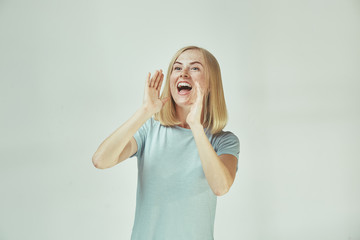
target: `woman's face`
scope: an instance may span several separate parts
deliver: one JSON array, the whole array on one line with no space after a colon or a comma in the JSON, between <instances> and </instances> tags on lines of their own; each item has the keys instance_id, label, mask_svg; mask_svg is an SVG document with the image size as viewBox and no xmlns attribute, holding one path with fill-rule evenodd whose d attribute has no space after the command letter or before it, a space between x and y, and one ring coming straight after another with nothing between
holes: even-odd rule
<instances>
[{"instance_id":1,"label":"woman's face","mask_svg":"<svg viewBox=\"0 0 360 240\"><path fill-rule=\"evenodd\" d=\"M198 82L201 88L204 95L206 95L209 87L208 79L205 79L205 63L204 58L202 54L199 50L195 49L191 49L185 51L178 57L173 66L172 72L170 76L170 88L171 94L175 102L179 106L183 106L190 105L194 103L196 99L196 87L195 82Z\"/></svg>"}]
</instances>

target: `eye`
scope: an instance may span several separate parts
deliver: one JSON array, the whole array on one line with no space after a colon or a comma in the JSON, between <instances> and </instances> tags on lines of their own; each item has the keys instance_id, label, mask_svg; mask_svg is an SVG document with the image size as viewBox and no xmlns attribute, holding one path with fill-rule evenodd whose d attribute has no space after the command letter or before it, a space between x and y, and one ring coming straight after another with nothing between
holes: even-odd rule
<instances>
[{"instance_id":1,"label":"eye","mask_svg":"<svg viewBox=\"0 0 360 240\"><path fill-rule=\"evenodd\" d=\"M179 67L174 67L174 70L181 70L181 68Z\"/></svg>"},{"instance_id":2,"label":"eye","mask_svg":"<svg viewBox=\"0 0 360 240\"><path fill-rule=\"evenodd\" d=\"M192 70L196 70L196 71L201 69L197 68L199 67L193 67Z\"/></svg>"}]
</instances>

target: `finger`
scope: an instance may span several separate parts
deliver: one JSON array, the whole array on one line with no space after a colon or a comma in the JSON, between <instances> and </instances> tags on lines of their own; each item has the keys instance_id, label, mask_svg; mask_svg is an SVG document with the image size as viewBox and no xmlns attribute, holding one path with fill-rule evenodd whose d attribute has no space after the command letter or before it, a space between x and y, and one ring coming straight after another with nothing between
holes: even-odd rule
<instances>
[{"instance_id":1,"label":"finger","mask_svg":"<svg viewBox=\"0 0 360 240\"><path fill-rule=\"evenodd\" d=\"M195 82L197 90L197 94L198 92L201 96L202 94L202 90L200 84L197 82Z\"/></svg>"},{"instance_id":2,"label":"finger","mask_svg":"<svg viewBox=\"0 0 360 240\"><path fill-rule=\"evenodd\" d=\"M161 72L160 79L157 84L156 89L159 90L161 89L162 81L163 83L164 74L162 73Z\"/></svg>"},{"instance_id":3,"label":"finger","mask_svg":"<svg viewBox=\"0 0 360 240\"><path fill-rule=\"evenodd\" d=\"M150 83L150 78L151 74L149 71L146 81L146 85L149 86L151 85L149 85Z\"/></svg>"},{"instance_id":4,"label":"finger","mask_svg":"<svg viewBox=\"0 0 360 240\"><path fill-rule=\"evenodd\" d=\"M162 70L159 70L157 77L155 80L153 87L156 89L157 89L159 82L161 79L162 74Z\"/></svg>"},{"instance_id":5,"label":"finger","mask_svg":"<svg viewBox=\"0 0 360 240\"><path fill-rule=\"evenodd\" d=\"M196 90L196 97L198 101L201 101L203 96L203 94L200 84L197 82L195 82Z\"/></svg>"},{"instance_id":6,"label":"finger","mask_svg":"<svg viewBox=\"0 0 360 240\"><path fill-rule=\"evenodd\" d=\"M194 94L198 95L199 91L199 86L198 82L195 82L194 90Z\"/></svg>"},{"instance_id":7,"label":"finger","mask_svg":"<svg viewBox=\"0 0 360 240\"><path fill-rule=\"evenodd\" d=\"M149 72L146 79L145 84L144 92L144 96L147 95L148 90L149 86L151 73Z\"/></svg>"},{"instance_id":8,"label":"finger","mask_svg":"<svg viewBox=\"0 0 360 240\"><path fill-rule=\"evenodd\" d=\"M162 76L157 89L158 93L158 98L160 95L161 87L163 82L164 76L163 74Z\"/></svg>"},{"instance_id":9,"label":"finger","mask_svg":"<svg viewBox=\"0 0 360 240\"><path fill-rule=\"evenodd\" d=\"M154 87L155 83L155 81L157 78L159 74L158 70L156 70L156 71L151 79L150 85L148 86L153 87Z\"/></svg>"}]
</instances>

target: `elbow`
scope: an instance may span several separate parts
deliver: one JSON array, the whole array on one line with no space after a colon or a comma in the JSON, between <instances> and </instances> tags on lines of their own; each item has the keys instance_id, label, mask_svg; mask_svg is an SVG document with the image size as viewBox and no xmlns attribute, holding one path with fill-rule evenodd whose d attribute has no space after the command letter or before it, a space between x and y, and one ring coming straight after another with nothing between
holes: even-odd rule
<instances>
[{"instance_id":1,"label":"elbow","mask_svg":"<svg viewBox=\"0 0 360 240\"><path fill-rule=\"evenodd\" d=\"M221 188L214 190L214 194L217 196L222 196L224 195L229 191L230 187L224 187L222 188Z\"/></svg>"}]
</instances>

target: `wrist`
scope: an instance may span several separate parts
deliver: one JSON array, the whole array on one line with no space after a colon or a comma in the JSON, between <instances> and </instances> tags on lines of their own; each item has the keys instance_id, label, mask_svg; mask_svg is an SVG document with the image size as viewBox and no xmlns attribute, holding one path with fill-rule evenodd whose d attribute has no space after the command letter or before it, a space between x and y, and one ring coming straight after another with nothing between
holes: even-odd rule
<instances>
[{"instance_id":1,"label":"wrist","mask_svg":"<svg viewBox=\"0 0 360 240\"><path fill-rule=\"evenodd\" d=\"M139 110L141 113L141 115L145 116L147 120L148 119L152 117L154 113L152 113L146 105L142 105Z\"/></svg>"},{"instance_id":2,"label":"wrist","mask_svg":"<svg viewBox=\"0 0 360 240\"><path fill-rule=\"evenodd\" d=\"M202 130L203 132L203 127L201 123L199 122L195 123L188 123L191 129L194 130Z\"/></svg>"}]
</instances>

